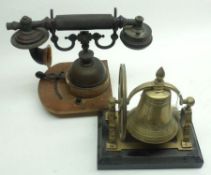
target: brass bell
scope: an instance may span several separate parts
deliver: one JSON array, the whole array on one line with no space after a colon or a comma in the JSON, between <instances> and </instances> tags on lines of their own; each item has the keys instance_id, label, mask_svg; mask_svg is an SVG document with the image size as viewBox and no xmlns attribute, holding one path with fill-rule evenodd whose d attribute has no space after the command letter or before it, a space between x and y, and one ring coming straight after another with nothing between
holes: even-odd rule
<instances>
[{"instance_id":1,"label":"brass bell","mask_svg":"<svg viewBox=\"0 0 211 175\"><path fill-rule=\"evenodd\" d=\"M140 101L137 107L132 110L128 113L127 126L126 126L129 133L136 139L146 143L154 144L158 144L165 143L169 141L175 137L178 131L178 123L174 115L174 111L171 105L171 93L170 88L176 88L172 85L165 83L163 80L165 73L163 69L164 68L160 68L156 74L157 78L152 82L146 83L139 86L139 88L136 88L129 97L130 98L136 93L143 90Z\"/></svg>"},{"instance_id":2,"label":"brass bell","mask_svg":"<svg viewBox=\"0 0 211 175\"><path fill-rule=\"evenodd\" d=\"M127 98L126 85L126 70L124 65L121 65L120 69L119 96L118 104L119 110L119 128L120 138L123 142L125 140L128 133L134 138L142 142L150 144L160 144L165 143L173 139L177 135L179 128L179 120L176 114L178 110L171 106L171 91L176 93L180 100L180 105L185 104L179 90L173 85L164 81L163 79L165 75L165 73L162 67L157 71L155 80L150 82L144 83L138 86L132 90ZM127 105L130 101L132 97L140 91L143 91L140 100L138 104L135 108L130 111L127 111Z\"/></svg>"},{"instance_id":3,"label":"brass bell","mask_svg":"<svg viewBox=\"0 0 211 175\"><path fill-rule=\"evenodd\" d=\"M132 136L137 139L146 143L157 144L168 142L170 140L177 134L178 128L178 124L176 120L173 115L173 112L171 106L171 92L167 90L156 90L152 89L154 90L144 90L141 97L140 101L137 107L130 111L128 115L127 128L127 129Z\"/></svg>"},{"instance_id":4,"label":"brass bell","mask_svg":"<svg viewBox=\"0 0 211 175\"><path fill-rule=\"evenodd\" d=\"M137 107L133 109L128 113L127 122L127 129L130 134L136 139L146 143L155 144L160 144L165 143L169 141L175 137L178 131L178 122L175 117L175 113L174 108L171 107L171 90L174 90L180 97L180 94L176 87L168 83L164 82L163 77L164 79L165 73L162 67L156 72L156 78L154 81L142 84L133 90L129 96L129 100L138 92L143 91L140 101Z\"/></svg>"}]
</instances>

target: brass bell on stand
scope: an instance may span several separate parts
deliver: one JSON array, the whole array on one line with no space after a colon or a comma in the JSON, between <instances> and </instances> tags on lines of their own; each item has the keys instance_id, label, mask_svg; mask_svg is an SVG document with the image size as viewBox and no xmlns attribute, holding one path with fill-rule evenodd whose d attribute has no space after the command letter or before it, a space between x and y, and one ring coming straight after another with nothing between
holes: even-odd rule
<instances>
[{"instance_id":1,"label":"brass bell on stand","mask_svg":"<svg viewBox=\"0 0 211 175\"><path fill-rule=\"evenodd\" d=\"M129 101L132 97L134 95L143 89L143 92L139 103L137 107L130 111L128 114L127 128L129 133L135 138L146 143L154 144L158 144L165 143L175 137L178 131L178 123L174 115L174 110L171 106L171 94L170 90L173 89L180 97L179 91L172 85L165 83L163 79L164 77L164 71L162 67L157 72L155 81L143 84L138 87L129 95Z\"/></svg>"},{"instance_id":2,"label":"brass bell on stand","mask_svg":"<svg viewBox=\"0 0 211 175\"><path fill-rule=\"evenodd\" d=\"M194 97L183 98L179 90L173 85L164 81L165 72L162 67L157 71L155 80L150 82L144 83L138 86L127 96L126 77L126 70L125 65L120 65L119 82L119 94L118 100L111 98L109 103L108 110L99 120L98 135L98 169L122 169L155 168L174 168L201 167L203 163L203 160L196 136L194 130L192 122L192 113L191 106L193 106L195 102ZM130 102L133 96L142 91L142 94L138 106L129 111L127 110L127 106ZM180 105L184 105L181 110L171 105L171 92L175 92L179 99ZM116 104L118 104L118 110L116 110Z\"/></svg>"}]
</instances>

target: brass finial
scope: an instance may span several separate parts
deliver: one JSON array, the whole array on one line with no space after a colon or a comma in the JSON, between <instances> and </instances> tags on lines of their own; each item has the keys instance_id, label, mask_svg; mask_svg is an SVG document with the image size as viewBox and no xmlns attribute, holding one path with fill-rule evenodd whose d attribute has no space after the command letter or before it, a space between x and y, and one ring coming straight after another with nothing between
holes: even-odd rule
<instances>
[{"instance_id":1,"label":"brass finial","mask_svg":"<svg viewBox=\"0 0 211 175\"><path fill-rule=\"evenodd\" d=\"M184 99L183 103L187 105L188 108L189 106L189 108L195 104L195 99L192 97L186 97L188 98Z\"/></svg>"},{"instance_id":2,"label":"brass finial","mask_svg":"<svg viewBox=\"0 0 211 175\"><path fill-rule=\"evenodd\" d=\"M158 82L162 82L164 77L165 77L165 72L163 68L164 67L160 67L156 73L156 81Z\"/></svg>"}]
</instances>

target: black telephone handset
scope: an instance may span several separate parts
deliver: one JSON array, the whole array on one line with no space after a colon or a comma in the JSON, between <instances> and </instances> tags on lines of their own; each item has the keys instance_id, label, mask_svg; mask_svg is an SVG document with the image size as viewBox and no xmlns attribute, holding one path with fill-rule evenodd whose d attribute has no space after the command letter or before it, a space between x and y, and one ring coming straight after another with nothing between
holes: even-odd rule
<instances>
[{"instance_id":1,"label":"black telephone handset","mask_svg":"<svg viewBox=\"0 0 211 175\"><path fill-rule=\"evenodd\" d=\"M12 43L15 47L23 49L30 49L35 48L43 44L47 40L49 36L49 32L52 34L51 39L54 44L58 49L66 51L72 49L75 42L78 39L81 43L86 41L80 41L80 37L73 35L65 38L72 41L71 47L67 48L58 47L58 38L56 35L56 31L78 30L82 30L107 29L112 29L113 33L111 36L112 41L110 45L106 46L102 46L99 42L100 37L101 38L105 36L95 33L92 35L88 35L82 40L89 40L93 39L98 47L104 49L109 48L114 45L118 37L117 33L116 33L119 28L123 28L121 32L120 37L123 43L128 47L135 49L141 49L147 46L151 43L152 39L152 33L151 29L148 25L143 22L143 17L139 16L135 17L135 19L128 19L121 16L117 17L116 8L114 11L114 16L110 14L89 14L67 15L61 15L53 16L53 12L51 9L51 18L47 17L42 20L38 21L32 21L30 17L25 16L18 22L12 22L6 24L8 30L18 30L12 37Z\"/></svg>"}]
</instances>

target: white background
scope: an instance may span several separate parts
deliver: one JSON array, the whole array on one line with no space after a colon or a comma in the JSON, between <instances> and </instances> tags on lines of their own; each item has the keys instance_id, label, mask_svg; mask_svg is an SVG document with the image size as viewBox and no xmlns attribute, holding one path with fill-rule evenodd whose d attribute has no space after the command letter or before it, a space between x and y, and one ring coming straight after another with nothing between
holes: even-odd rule
<instances>
[{"instance_id":1,"label":"white background","mask_svg":"<svg viewBox=\"0 0 211 175\"><path fill-rule=\"evenodd\" d=\"M143 0L117 1L107 0L103 1L95 0L76 1L70 0L51 1L43 0L1 0L0 21L0 110L0 175L49 175L53 174L64 175L87 174L85 175L106 174L126 175L147 174L161 175L178 174L211 175L211 132L211 35L211 0ZM33 75L37 70L46 71L45 67L37 64L31 59L27 51L14 48L10 43L10 38L14 31L6 31L5 23L20 19L24 15L28 15L35 20L39 20L49 15L49 8L55 8L55 14L92 13L113 13L113 7L118 7L118 14L130 18L141 15L145 18L145 22L151 26L153 33L153 42L149 47L141 51L136 51L126 48L119 39L114 48L107 50L101 50L95 47L92 41L91 47L95 52L95 56L108 60L111 74L114 95L117 96L118 72L120 63L125 63L127 68L128 86L128 92L136 86L146 81L154 79L155 71L162 65L166 72L165 80L174 84L180 89L184 97L191 95L197 100L193 110L193 121L204 158L204 166L200 169L147 170L133 170L97 171L97 116L90 117L59 119L46 112L39 100L37 92L38 79ZM77 54L80 49L79 43L71 52L60 52L53 47L53 63L72 61L77 58ZM103 34L111 35L109 31L102 31ZM70 33L61 33L61 37ZM62 45L69 44L61 40ZM138 98L132 103L136 105ZM106 43L110 41L106 39Z\"/></svg>"}]
</instances>

